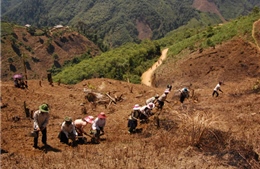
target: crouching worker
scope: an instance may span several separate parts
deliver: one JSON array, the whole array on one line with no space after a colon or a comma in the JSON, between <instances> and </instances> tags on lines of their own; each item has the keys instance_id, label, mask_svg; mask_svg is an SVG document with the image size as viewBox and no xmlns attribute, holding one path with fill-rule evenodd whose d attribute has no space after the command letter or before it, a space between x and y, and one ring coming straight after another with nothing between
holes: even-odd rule
<instances>
[{"instance_id":1,"label":"crouching worker","mask_svg":"<svg viewBox=\"0 0 260 169\"><path fill-rule=\"evenodd\" d=\"M20 85L17 78L15 78L14 81L14 86L18 88L20 88Z\"/></svg>"},{"instance_id":2,"label":"crouching worker","mask_svg":"<svg viewBox=\"0 0 260 169\"><path fill-rule=\"evenodd\" d=\"M72 118L70 117L65 117L63 124L62 122L61 130L58 137L62 143L69 144L69 139L72 140L72 146L75 146L76 144L77 132L76 132L74 123L72 122Z\"/></svg>"},{"instance_id":3,"label":"crouching worker","mask_svg":"<svg viewBox=\"0 0 260 169\"><path fill-rule=\"evenodd\" d=\"M135 132L136 132L136 128L138 124L138 120L140 117L141 113L139 104L136 104L131 112L130 116L129 114L128 123L128 133L131 134Z\"/></svg>"},{"instance_id":4,"label":"crouching worker","mask_svg":"<svg viewBox=\"0 0 260 169\"><path fill-rule=\"evenodd\" d=\"M74 126L75 124L76 131L78 134L78 142L82 144L85 142L83 136L83 134L87 135L87 132L84 131L84 127L85 129L88 124L93 124L94 118L93 116L87 116L87 117L80 119L76 119L74 122Z\"/></svg>"},{"instance_id":5,"label":"crouching worker","mask_svg":"<svg viewBox=\"0 0 260 169\"><path fill-rule=\"evenodd\" d=\"M140 119L140 123L148 123L149 119L149 118L152 114L151 110L152 112L152 110L155 106L155 104L153 103L149 103L149 104L144 106L140 108L140 112L141 112L139 119Z\"/></svg>"},{"instance_id":6,"label":"crouching worker","mask_svg":"<svg viewBox=\"0 0 260 169\"><path fill-rule=\"evenodd\" d=\"M100 143L100 136L103 135L104 135L104 129L106 122L106 116L104 112L101 112L98 116L94 121L92 125L92 129L94 130L94 138L92 138L92 142L97 144Z\"/></svg>"}]
</instances>

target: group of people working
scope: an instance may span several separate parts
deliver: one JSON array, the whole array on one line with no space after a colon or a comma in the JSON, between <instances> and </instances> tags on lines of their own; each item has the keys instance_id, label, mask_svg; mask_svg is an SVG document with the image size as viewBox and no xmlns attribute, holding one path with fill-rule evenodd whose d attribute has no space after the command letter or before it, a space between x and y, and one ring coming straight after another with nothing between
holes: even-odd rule
<instances>
[{"instance_id":1,"label":"group of people working","mask_svg":"<svg viewBox=\"0 0 260 169\"><path fill-rule=\"evenodd\" d=\"M83 118L77 119L73 121L71 117L66 116L64 119L63 123L61 125L61 129L58 135L58 137L61 143L63 143L74 146L81 143L85 143L84 134L90 136L93 143L99 143L100 139L100 135L104 135L104 129L106 122L106 113L102 112L95 118L92 116L87 116ZM35 111L33 116L34 122L34 143L33 147L36 149L40 147L38 147L38 141L39 133L41 130L42 136L42 143L47 146L47 123L48 125L50 115L49 114L49 108L48 104L43 104L39 106L39 110ZM87 132L87 126L89 126L89 130Z\"/></svg>"},{"instance_id":2,"label":"group of people working","mask_svg":"<svg viewBox=\"0 0 260 169\"><path fill-rule=\"evenodd\" d=\"M162 110L165 101L168 102L166 99L172 88L172 86L171 85L167 85L167 87L162 95L160 96L157 94L154 96L146 100L145 105L143 106L138 105L140 104L136 104L131 111L131 112L128 118L128 125L127 123L128 128L128 132L131 134L136 132L136 128L138 124L138 120L140 120L141 124L143 122L148 122L149 117L152 115L153 115L152 110L153 108L157 107L157 110ZM182 105L185 99L190 97L190 92L188 88L185 87L178 91L180 91L180 95L179 98ZM222 84L222 82L219 82L214 89L212 95L218 97L219 95L218 91L221 91L223 94L223 92L220 88L220 87Z\"/></svg>"},{"instance_id":3,"label":"group of people working","mask_svg":"<svg viewBox=\"0 0 260 169\"><path fill-rule=\"evenodd\" d=\"M133 134L131 133L136 133L136 128L138 124L138 120L140 120L141 124L142 122L146 122L147 123L149 119L149 117L153 115L152 111L156 106L157 108L157 110L162 110L165 101L167 101L167 96L170 92L172 87L171 85L167 85L167 87L162 95L160 96L157 94L154 96L146 100L144 106L140 106L139 104L135 104L129 116L128 117L128 123L127 125L128 129L128 133Z\"/></svg>"},{"instance_id":4,"label":"group of people working","mask_svg":"<svg viewBox=\"0 0 260 169\"><path fill-rule=\"evenodd\" d=\"M71 117L65 117L61 127L60 133L59 133L58 137L61 143L70 144L69 140L72 140L71 145L76 145L78 141L78 143L83 143L85 142L83 134L91 136L94 143L99 143L100 139L100 136L104 134L104 129L106 122L106 115L103 111L95 118L92 116L87 116L83 118L73 121ZM162 95L160 97L158 94L146 100L144 106L140 106L139 104L135 104L128 118L128 122L127 126L128 128L128 132L131 134L136 132L136 128L138 124L138 119L142 124L142 122L146 123L149 121L149 117L153 115L152 111L155 107L159 110L162 110L163 107L168 95L172 89L172 85L167 85L167 87ZM39 133L41 130L42 136L42 143L47 146L47 125L49 121L49 108L48 104L42 104L37 111L35 111L33 116L34 122L34 143L33 147L38 149L38 141ZM189 97L189 90L185 87L180 90L180 102L183 103L185 99ZM214 89L212 95L218 97L219 95L218 91L224 92L220 88L223 82L219 82ZM84 129L88 128L85 126L89 126L90 134Z\"/></svg>"}]
</instances>

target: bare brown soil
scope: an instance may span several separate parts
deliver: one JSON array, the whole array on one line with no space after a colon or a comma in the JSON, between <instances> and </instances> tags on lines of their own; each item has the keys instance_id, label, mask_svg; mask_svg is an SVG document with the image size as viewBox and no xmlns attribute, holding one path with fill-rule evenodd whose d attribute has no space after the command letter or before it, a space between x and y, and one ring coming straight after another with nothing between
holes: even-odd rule
<instances>
[{"instance_id":1,"label":"bare brown soil","mask_svg":"<svg viewBox=\"0 0 260 169\"><path fill-rule=\"evenodd\" d=\"M136 20L136 27L138 31L138 38L142 40L147 39L151 39L152 35L152 31L148 24L147 24L140 20Z\"/></svg>"},{"instance_id":2,"label":"bare brown soil","mask_svg":"<svg viewBox=\"0 0 260 169\"><path fill-rule=\"evenodd\" d=\"M211 2L207 0L194 0L193 3L193 5L192 6L198 10L205 12L209 12L217 14L221 19L224 23L226 21L224 17L221 14L218 9L218 8L214 2Z\"/></svg>"},{"instance_id":3,"label":"bare brown soil","mask_svg":"<svg viewBox=\"0 0 260 169\"><path fill-rule=\"evenodd\" d=\"M1 110L1 168L8 168L130 168L254 168L259 168L260 140L260 93L252 89L260 76L260 54L256 46L241 39L235 39L214 48L205 50L201 53L195 52L178 61L170 56L163 63L156 71L156 77L154 83L157 87L151 87L144 85L139 85L108 79L95 79L87 80L75 85L59 85L55 83L53 87L48 84L47 80L42 81L42 88L37 80L28 80L28 90L14 88L12 81L1 81L1 94L2 104L9 104ZM108 115L105 133L100 144L91 144L88 136L88 144L71 147L60 143L57 137L64 117L70 115L73 119L87 116L81 112L81 102L87 108L87 115L97 116L102 110ZM129 135L127 131L127 118L132 108L136 104L144 105L145 100L157 93L162 94L168 82L173 85L173 89L168 98L163 109L158 116L152 116L148 124L139 124L140 133ZM47 130L49 149L32 150L33 138L26 135L32 130L33 120L25 115L24 108L24 101L30 111L36 110L40 104L45 102L51 105L50 113L51 117ZM108 93L113 97L123 95L123 100L111 105L105 104L99 104L95 107L85 99L84 88L103 94ZM184 102L183 108L179 103L177 90L185 86L189 87L192 97ZM217 99L211 96L213 89L220 79L225 83L222 87L223 92ZM153 113L159 113L155 109ZM42 146L39 138L39 146Z\"/></svg>"},{"instance_id":4,"label":"bare brown soil","mask_svg":"<svg viewBox=\"0 0 260 169\"><path fill-rule=\"evenodd\" d=\"M29 79L36 79L47 78L47 70L53 67L59 68L63 65L66 60L71 60L75 57L85 53L89 53L93 57L100 53L99 48L92 42L85 37L78 33L72 31L68 28L64 28L51 31L50 35L46 36L39 36L35 35L33 36L28 33L25 28L21 27L16 27L13 32L12 38L1 38L1 48L5 50L1 50L1 77L2 81L10 80L14 74L25 74L25 71L23 61L26 63L27 75ZM13 43L17 45L14 46L19 46L19 49L15 49L11 44ZM12 59L13 61L11 64L8 59Z\"/></svg>"},{"instance_id":5,"label":"bare brown soil","mask_svg":"<svg viewBox=\"0 0 260 169\"><path fill-rule=\"evenodd\" d=\"M260 52L257 46L242 39L236 38L213 48L195 52L185 55L183 53L178 56L168 56L156 70L151 80L152 87L134 84L108 79L95 79L85 80L75 85L58 85L50 86L44 77L39 85L39 80L28 80L29 89L13 88L13 81L1 81L1 168L83 168L158 168L162 169L175 168L207 168L228 169L243 168L256 169L260 168L259 160L260 148L260 68ZM90 144L90 138L86 136L89 143L73 147L60 143L57 137L62 123L65 116L70 116L74 119L91 115L96 116L102 111L106 113L108 117L104 135L100 144ZM147 124L139 124L139 133L128 135L127 130L127 117L135 104L143 105L146 100L157 93L162 94L167 84L172 84L173 88L162 111L153 110L156 115L152 116ZM33 138L27 135L32 130L33 120L24 113L24 103L29 111L36 111L41 103L47 103L51 106L50 114L51 118L47 130L49 148L44 148L39 137L40 150L32 150ZM99 104L95 106L85 99L86 94L84 88L104 95L108 93L114 97L122 95L122 100L114 104ZM179 101L179 89L186 86L191 90L191 97L185 101L182 107ZM223 93L217 98L212 97L212 90L219 81L225 82L222 87ZM257 28L254 33L256 42L259 42ZM83 106L87 109L87 114L82 113ZM79 105L84 102L84 106Z\"/></svg>"}]
</instances>

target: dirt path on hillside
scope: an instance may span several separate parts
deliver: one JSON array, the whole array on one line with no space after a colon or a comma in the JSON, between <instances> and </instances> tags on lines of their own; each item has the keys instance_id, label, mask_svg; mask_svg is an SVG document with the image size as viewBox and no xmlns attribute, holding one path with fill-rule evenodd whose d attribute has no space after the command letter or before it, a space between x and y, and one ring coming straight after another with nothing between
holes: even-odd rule
<instances>
[{"instance_id":1,"label":"dirt path on hillside","mask_svg":"<svg viewBox=\"0 0 260 169\"><path fill-rule=\"evenodd\" d=\"M151 86L152 85L151 82L151 78L153 74L153 73L156 69L156 68L162 64L162 61L166 59L167 55L166 55L168 51L168 48L167 48L162 51L162 55L160 57L157 62L154 63L152 67L147 70L147 71L143 73L141 78L141 80L142 78L141 83L146 85L148 86Z\"/></svg>"}]
</instances>

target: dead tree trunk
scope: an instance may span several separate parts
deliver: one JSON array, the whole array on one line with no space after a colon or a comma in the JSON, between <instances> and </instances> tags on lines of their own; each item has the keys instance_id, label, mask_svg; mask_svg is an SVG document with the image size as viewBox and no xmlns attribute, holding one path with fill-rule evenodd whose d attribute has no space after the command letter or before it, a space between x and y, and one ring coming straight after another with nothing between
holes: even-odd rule
<instances>
[{"instance_id":1,"label":"dead tree trunk","mask_svg":"<svg viewBox=\"0 0 260 169\"><path fill-rule=\"evenodd\" d=\"M30 117L30 110L27 108L26 103L24 100L24 111L26 115L26 117Z\"/></svg>"}]
</instances>

